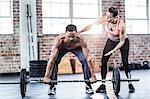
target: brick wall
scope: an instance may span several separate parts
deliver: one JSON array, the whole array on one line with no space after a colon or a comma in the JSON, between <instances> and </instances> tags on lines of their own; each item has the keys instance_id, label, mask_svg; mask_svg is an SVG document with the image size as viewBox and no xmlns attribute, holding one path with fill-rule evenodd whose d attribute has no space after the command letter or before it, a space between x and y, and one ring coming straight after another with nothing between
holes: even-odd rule
<instances>
[{"instance_id":1,"label":"brick wall","mask_svg":"<svg viewBox=\"0 0 150 99\"><path fill-rule=\"evenodd\" d=\"M147 35L145 34L141 35L143 34L135 35L130 34L128 35L127 35L130 41L130 45L129 58L129 63L141 63L145 60L150 60L150 36L148 33ZM100 60L101 60L102 53L106 40L106 38L105 37L101 37L101 35L84 35L84 36L88 41L88 45L90 49L90 51L95 62L96 68L100 68L98 67L101 66ZM44 59L48 60L51 51L51 47L53 43L53 41L56 35L44 35L44 36L40 38L40 59ZM66 54L62 61L62 63L60 64L61 69L62 68L61 66L65 66L62 64L66 62L63 61L64 59L64 58L69 60L73 56L74 58L74 55ZM116 62L119 63L120 63L121 59L120 51L118 50L116 53ZM111 57L108 63L108 66L113 66L113 62L114 56L111 56ZM79 60L75 57L75 58L77 61ZM68 62L69 66L71 65ZM69 68L71 67L66 67Z\"/></svg>"},{"instance_id":2,"label":"brick wall","mask_svg":"<svg viewBox=\"0 0 150 99\"><path fill-rule=\"evenodd\" d=\"M123 18L125 18L125 0L102 0L102 15L106 15L105 14L108 9L108 8L114 6L112 7L117 7L119 10L119 15Z\"/></svg>"},{"instance_id":3,"label":"brick wall","mask_svg":"<svg viewBox=\"0 0 150 99\"><path fill-rule=\"evenodd\" d=\"M36 4L37 16L37 32L38 36L41 36L42 34L42 0L36 0Z\"/></svg>"},{"instance_id":4,"label":"brick wall","mask_svg":"<svg viewBox=\"0 0 150 99\"><path fill-rule=\"evenodd\" d=\"M0 73L16 72L19 72L20 64L20 59L19 46L20 48L19 43L19 0L13 0L13 34L7 34L9 35L4 34L0 34Z\"/></svg>"}]
</instances>

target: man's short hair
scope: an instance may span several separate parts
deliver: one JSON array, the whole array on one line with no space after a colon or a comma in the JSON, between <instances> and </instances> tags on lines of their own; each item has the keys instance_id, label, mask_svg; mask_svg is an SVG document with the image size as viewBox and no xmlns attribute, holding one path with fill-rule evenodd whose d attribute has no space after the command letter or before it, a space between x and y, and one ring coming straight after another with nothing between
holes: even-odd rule
<instances>
[{"instance_id":1,"label":"man's short hair","mask_svg":"<svg viewBox=\"0 0 150 99\"><path fill-rule=\"evenodd\" d=\"M66 32L69 31L69 32L76 31L77 33L77 27L74 25L72 24L70 24L66 26Z\"/></svg>"}]
</instances>

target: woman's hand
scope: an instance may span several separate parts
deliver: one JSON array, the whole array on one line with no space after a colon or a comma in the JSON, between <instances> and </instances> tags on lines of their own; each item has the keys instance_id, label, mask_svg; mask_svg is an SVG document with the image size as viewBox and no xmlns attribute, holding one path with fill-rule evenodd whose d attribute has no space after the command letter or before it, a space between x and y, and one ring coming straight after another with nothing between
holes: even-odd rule
<instances>
[{"instance_id":1,"label":"woman's hand","mask_svg":"<svg viewBox=\"0 0 150 99\"><path fill-rule=\"evenodd\" d=\"M112 50L110 51L103 56L108 56L112 54L113 53L115 52Z\"/></svg>"}]
</instances>

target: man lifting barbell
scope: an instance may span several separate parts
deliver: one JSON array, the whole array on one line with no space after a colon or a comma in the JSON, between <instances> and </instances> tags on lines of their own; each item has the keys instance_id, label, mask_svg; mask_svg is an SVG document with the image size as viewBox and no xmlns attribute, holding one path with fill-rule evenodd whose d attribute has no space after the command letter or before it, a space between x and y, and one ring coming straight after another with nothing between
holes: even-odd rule
<instances>
[{"instance_id":1,"label":"man lifting barbell","mask_svg":"<svg viewBox=\"0 0 150 99\"><path fill-rule=\"evenodd\" d=\"M91 94L95 93L94 92L91 85L91 82L96 82L97 80L95 76L94 68L92 58L91 60L91 56L87 47L87 44L84 38L81 34L77 33L77 29L75 25L71 24L69 24L66 28L66 32L61 34L56 37L53 44L51 53L47 66L44 78L44 82L47 83L51 81L52 80L57 80L58 64L60 63L61 59L67 52L71 52L77 56L82 65L82 67L84 75L84 79L90 81L85 81L86 85L86 93ZM55 84L57 84L52 82L50 85L49 91L48 94L50 95L54 95L56 93L56 89Z\"/></svg>"}]
</instances>

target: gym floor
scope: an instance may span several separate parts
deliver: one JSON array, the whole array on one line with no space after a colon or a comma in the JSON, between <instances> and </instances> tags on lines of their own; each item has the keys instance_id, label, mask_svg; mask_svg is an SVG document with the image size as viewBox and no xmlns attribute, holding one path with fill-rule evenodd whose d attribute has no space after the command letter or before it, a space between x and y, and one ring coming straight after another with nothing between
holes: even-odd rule
<instances>
[{"instance_id":1,"label":"gym floor","mask_svg":"<svg viewBox=\"0 0 150 99\"><path fill-rule=\"evenodd\" d=\"M133 84L136 90L134 94L133 92L132 94L128 92L128 83L126 82L122 82L121 85L121 89L119 95L120 96L115 96L115 94L113 92L112 84L113 83L109 82L106 83L107 93L104 94L100 93L94 93L93 95L89 95L85 94L85 84L81 82L71 83L58 83L56 87L56 95L52 96L47 95L48 86L47 84L37 83L31 83L27 85L27 90L26 97L22 99L149 99L150 95L150 79L149 74L150 76L150 70L133 70L132 73L132 78L138 78L141 80L138 82L133 82ZM0 99L20 99L22 98L20 94L20 87L19 85L11 84L3 85L5 84L1 85L0 86ZM79 79L83 79L83 75L81 74L75 74L73 75L60 75L58 76L58 80L68 80ZM19 81L19 75L12 74L10 75L0 75L0 81ZM102 82L98 82L92 85L94 90L96 90L99 86L101 83ZM112 76L112 72L108 72L107 77L107 79L110 79ZM125 76L124 71L121 71L121 78L125 78ZM98 79L101 79L100 74L101 73L96 73Z\"/></svg>"}]
</instances>

